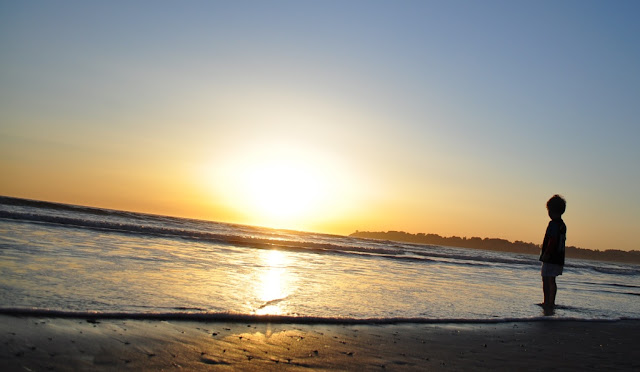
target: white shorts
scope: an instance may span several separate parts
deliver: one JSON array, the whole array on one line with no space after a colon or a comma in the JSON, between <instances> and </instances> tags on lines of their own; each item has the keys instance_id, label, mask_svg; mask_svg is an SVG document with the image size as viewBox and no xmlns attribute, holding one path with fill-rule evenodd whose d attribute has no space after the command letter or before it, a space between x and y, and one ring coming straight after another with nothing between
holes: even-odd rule
<instances>
[{"instance_id":1,"label":"white shorts","mask_svg":"<svg viewBox=\"0 0 640 372\"><path fill-rule=\"evenodd\" d=\"M562 275L563 269L563 265L556 264L543 262L542 265L541 272L541 276L544 277L555 277L561 275Z\"/></svg>"}]
</instances>

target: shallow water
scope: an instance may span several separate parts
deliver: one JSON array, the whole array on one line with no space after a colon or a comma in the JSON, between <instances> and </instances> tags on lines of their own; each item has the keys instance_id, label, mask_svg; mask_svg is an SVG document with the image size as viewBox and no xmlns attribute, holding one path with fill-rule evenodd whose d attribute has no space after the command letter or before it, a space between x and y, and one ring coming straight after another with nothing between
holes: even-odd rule
<instances>
[{"instance_id":1,"label":"shallow water","mask_svg":"<svg viewBox=\"0 0 640 372\"><path fill-rule=\"evenodd\" d=\"M0 295L2 309L47 309L59 311L143 314L208 314L229 313L249 315L273 314L309 318L460 320L530 319L540 317L542 295L538 261L535 256L457 248L394 243L327 235L294 232L45 203L31 203L3 197L0 201ZM558 308L554 316L560 318L603 319L640 318L640 267L636 265L573 260L568 260L564 275L558 278Z\"/></svg>"}]
</instances>

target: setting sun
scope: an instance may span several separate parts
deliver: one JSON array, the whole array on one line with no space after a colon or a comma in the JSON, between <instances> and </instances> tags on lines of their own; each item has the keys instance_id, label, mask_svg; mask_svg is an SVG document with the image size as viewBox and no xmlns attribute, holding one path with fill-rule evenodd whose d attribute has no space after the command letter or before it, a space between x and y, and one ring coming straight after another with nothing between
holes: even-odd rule
<instances>
[{"instance_id":1,"label":"setting sun","mask_svg":"<svg viewBox=\"0 0 640 372\"><path fill-rule=\"evenodd\" d=\"M251 199L257 213L270 218L289 218L306 214L318 204L322 196L323 180L303 163L299 163L289 160L284 159L280 160L270 160L265 163L258 163L252 168L248 169L245 175L244 192L247 198Z\"/></svg>"},{"instance_id":2,"label":"setting sun","mask_svg":"<svg viewBox=\"0 0 640 372\"><path fill-rule=\"evenodd\" d=\"M353 175L345 169L345 164L331 154L323 152L298 144L285 143L281 141L246 143L245 146L228 149L223 158L230 160L221 165L205 167L200 170L201 174L210 179L206 182L213 191L212 197L227 202L225 207L242 223L279 228L296 229L313 229L314 225L320 224L322 218L328 218L345 211L356 198L351 191L354 184Z\"/></svg>"}]
</instances>

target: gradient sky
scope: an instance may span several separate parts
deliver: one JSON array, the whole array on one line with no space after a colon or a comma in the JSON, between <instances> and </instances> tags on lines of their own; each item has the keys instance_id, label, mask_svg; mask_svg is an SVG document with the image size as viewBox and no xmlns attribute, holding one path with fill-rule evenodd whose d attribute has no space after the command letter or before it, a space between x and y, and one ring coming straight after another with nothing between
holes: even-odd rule
<instances>
[{"instance_id":1,"label":"gradient sky","mask_svg":"<svg viewBox=\"0 0 640 372\"><path fill-rule=\"evenodd\" d=\"M463 236L495 237L541 243L547 221L545 202L555 192L567 197L568 244L595 249L638 249L640 162L640 1L361 1L77 1L0 1L0 194L21 197L275 227L344 234L359 230L399 230Z\"/></svg>"}]
</instances>

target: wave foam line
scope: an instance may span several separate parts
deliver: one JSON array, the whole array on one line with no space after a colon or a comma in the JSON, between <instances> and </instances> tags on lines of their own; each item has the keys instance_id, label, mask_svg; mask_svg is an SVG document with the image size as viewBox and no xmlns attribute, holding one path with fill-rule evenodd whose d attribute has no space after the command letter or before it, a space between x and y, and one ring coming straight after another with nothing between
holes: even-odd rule
<instances>
[{"instance_id":1,"label":"wave foam line","mask_svg":"<svg viewBox=\"0 0 640 372\"><path fill-rule=\"evenodd\" d=\"M79 228L139 235L176 238L188 240L225 244L242 247L247 247L263 249L281 249L295 251L307 251L340 254L354 254L410 260L433 261L425 257L403 257L397 250L380 247L367 247L315 242L272 239L259 237L217 233L192 229L179 229L171 227L157 227L126 222L116 222L101 220L94 220L18 212L9 212L0 210L0 219L18 220L22 222L43 223L53 224L68 228Z\"/></svg>"},{"instance_id":2,"label":"wave foam line","mask_svg":"<svg viewBox=\"0 0 640 372\"><path fill-rule=\"evenodd\" d=\"M40 317L56 318L120 320L169 320L192 321L223 322L283 323L294 324L322 324L355 325L416 324L443 324L448 323L489 324L523 322L552 321L603 322L614 322L626 320L640 320L640 318L623 317L611 319L591 318L557 317L503 318L474 319L470 318L421 318L417 317L371 318L325 317L277 315L263 315L232 313L212 313L174 312L142 313L120 312L75 311L29 308L0 308L0 315Z\"/></svg>"}]
</instances>

